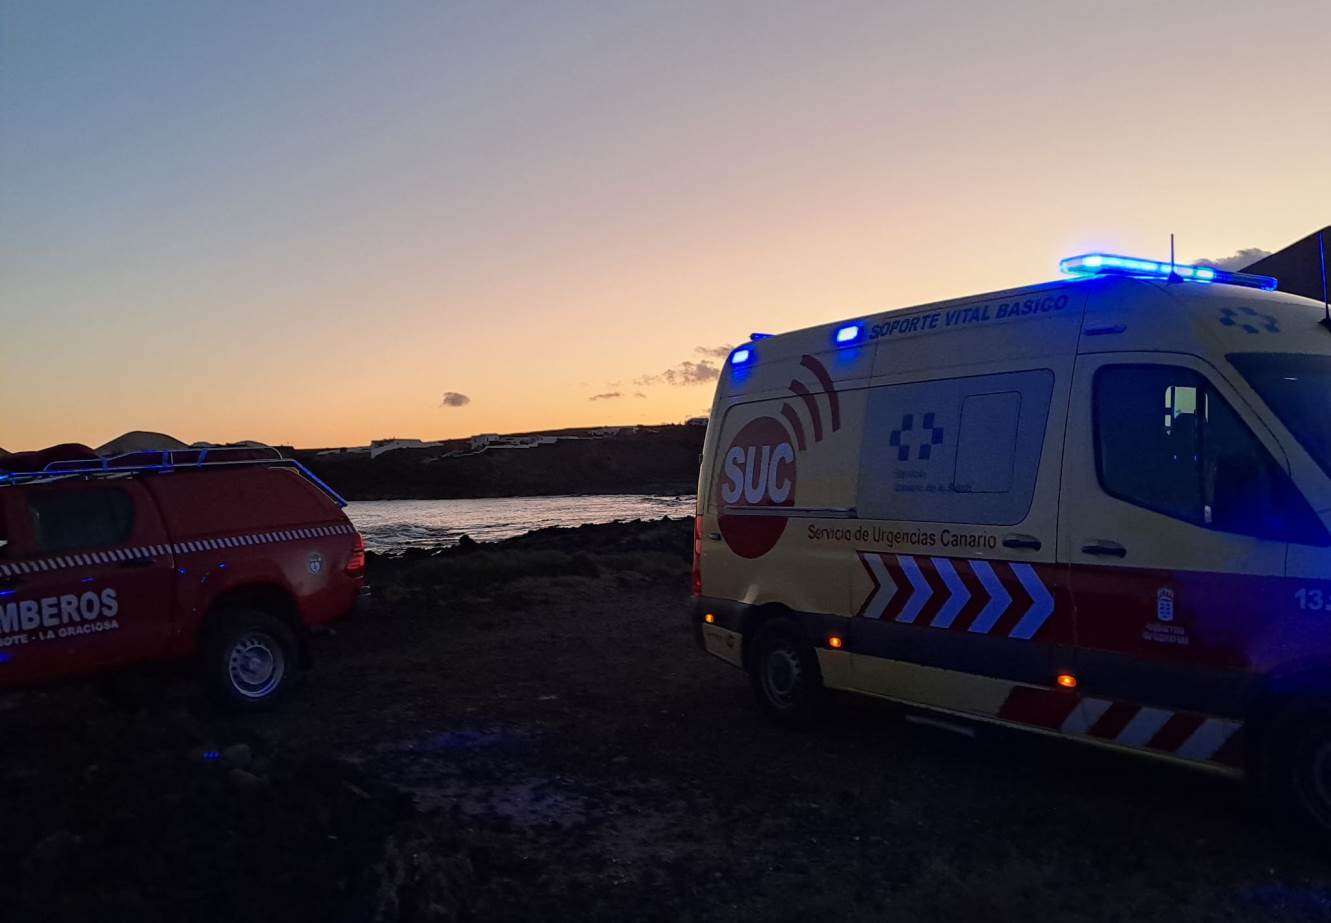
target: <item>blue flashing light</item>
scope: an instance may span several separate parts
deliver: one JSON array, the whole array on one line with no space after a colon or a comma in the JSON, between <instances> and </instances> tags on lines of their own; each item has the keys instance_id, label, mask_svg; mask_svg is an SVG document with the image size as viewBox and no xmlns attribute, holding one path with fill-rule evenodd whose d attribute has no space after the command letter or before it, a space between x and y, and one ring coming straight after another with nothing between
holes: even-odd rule
<instances>
[{"instance_id":1,"label":"blue flashing light","mask_svg":"<svg viewBox=\"0 0 1331 923\"><path fill-rule=\"evenodd\" d=\"M1174 279L1204 283L1216 283L1243 286L1269 291L1277 290L1278 280L1272 277L1253 274L1231 272L1210 267L1177 264L1109 254L1092 253L1066 258L1060 262L1060 271L1066 274L1080 276L1118 275L1166 280Z\"/></svg>"},{"instance_id":2,"label":"blue flashing light","mask_svg":"<svg viewBox=\"0 0 1331 923\"><path fill-rule=\"evenodd\" d=\"M861 337L863 329L860 324L851 324L840 327L836 330L835 337L836 344L840 346L848 345L857 342Z\"/></svg>"},{"instance_id":3,"label":"blue flashing light","mask_svg":"<svg viewBox=\"0 0 1331 923\"><path fill-rule=\"evenodd\" d=\"M756 341L770 338L774 335L767 333L755 332L750 335L750 341Z\"/></svg>"},{"instance_id":4,"label":"blue flashing light","mask_svg":"<svg viewBox=\"0 0 1331 923\"><path fill-rule=\"evenodd\" d=\"M202 758L206 761L215 761L219 760L221 755L219 751L215 750L207 750L202 753Z\"/></svg>"},{"instance_id":5,"label":"blue flashing light","mask_svg":"<svg viewBox=\"0 0 1331 923\"><path fill-rule=\"evenodd\" d=\"M740 347L732 352L730 356L730 364L734 367L745 365L752 361L753 357L753 353L751 349L747 347Z\"/></svg>"}]
</instances>

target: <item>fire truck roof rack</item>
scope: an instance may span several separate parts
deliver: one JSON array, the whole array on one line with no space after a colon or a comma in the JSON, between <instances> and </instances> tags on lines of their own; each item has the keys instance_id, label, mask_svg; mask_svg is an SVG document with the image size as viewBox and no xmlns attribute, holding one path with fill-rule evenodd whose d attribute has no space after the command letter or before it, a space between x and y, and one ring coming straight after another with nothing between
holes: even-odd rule
<instances>
[{"instance_id":1,"label":"fire truck roof rack","mask_svg":"<svg viewBox=\"0 0 1331 923\"><path fill-rule=\"evenodd\" d=\"M211 470L234 467L290 467L309 480L341 507L346 507L346 502L335 490L296 459L286 457L274 447L212 447L157 451L140 451L99 459L73 459L53 461L36 471L16 472L0 472L0 487L23 484L42 483L68 479L122 477L143 474L163 474L204 469Z\"/></svg>"}]
</instances>

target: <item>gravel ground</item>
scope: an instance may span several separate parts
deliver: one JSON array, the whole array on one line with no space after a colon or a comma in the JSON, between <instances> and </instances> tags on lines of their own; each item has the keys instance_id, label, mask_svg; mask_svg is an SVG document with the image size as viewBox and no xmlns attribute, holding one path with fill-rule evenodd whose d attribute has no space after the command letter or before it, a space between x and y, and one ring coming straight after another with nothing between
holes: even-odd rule
<instances>
[{"instance_id":1,"label":"gravel ground","mask_svg":"<svg viewBox=\"0 0 1331 923\"><path fill-rule=\"evenodd\" d=\"M163 697L191 716L174 738L150 743L187 779L212 771L187 758L189 746L244 740L266 763L250 769L294 802L279 820L328 838L298 768L315 760L321 792L350 789L365 818L361 840L323 857L312 836L284 839L285 872L227 859L227 886L282 896L264 919L679 920L1331 920L1331 867L1324 856L1269 831L1242 785L1044 738L982 727L974 739L903 721L897 710L861 701L843 701L813 733L779 729L760 717L741 673L699 651L685 621L689 523L652 523L545 532L494 545L370 562L378 604L316 645L319 667L283 707L270 715L232 722L197 704L191 684L178 682L130 721L159 728ZM79 722L102 727L107 709L78 688L12 698L0 721L16 745L6 779L8 798L42 770L55 779L71 761L70 702ZM99 809L80 802L61 805L58 824L32 808L23 827L3 824L0 886L25 886L20 870L41 841L55 857L74 849L59 831L83 839ZM146 918L227 918L153 880L130 886ZM342 871L303 904L303 850ZM229 848L242 851L258 832L240 823ZM95 893L73 903L84 911L99 907Z\"/></svg>"}]
</instances>

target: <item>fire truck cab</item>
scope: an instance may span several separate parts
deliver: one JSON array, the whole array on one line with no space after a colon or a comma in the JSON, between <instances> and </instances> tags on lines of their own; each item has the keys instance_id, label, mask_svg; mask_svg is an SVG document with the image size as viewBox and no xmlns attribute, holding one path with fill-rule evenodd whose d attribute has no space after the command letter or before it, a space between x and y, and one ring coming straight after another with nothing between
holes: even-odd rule
<instances>
[{"instance_id":1,"label":"fire truck cab","mask_svg":"<svg viewBox=\"0 0 1331 923\"><path fill-rule=\"evenodd\" d=\"M209 684L225 703L241 709L257 709L278 699L307 660L306 637L310 629L348 613L362 587L365 560L362 541L342 511L345 502L304 467L274 450L205 449L52 462L35 471L0 472L0 686L14 686L170 659L198 656Z\"/></svg>"},{"instance_id":2,"label":"fire truck cab","mask_svg":"<svg viewBox=\"0 0 1331 923\"><path fill-rule=\"evenodd\" d=\"M781 721L810 721L826 688L861 693L967 719L994 722L1263 781L1297 814L1331 830L1331 332L1321 303L1277 292L1275 279L1103 254L1063 260L1063 281L904 309L749 341L732 352L719 381L700 472L695 542L694 615L706 650L748 671L762 707Z\"/></svg>"}]
</instances>

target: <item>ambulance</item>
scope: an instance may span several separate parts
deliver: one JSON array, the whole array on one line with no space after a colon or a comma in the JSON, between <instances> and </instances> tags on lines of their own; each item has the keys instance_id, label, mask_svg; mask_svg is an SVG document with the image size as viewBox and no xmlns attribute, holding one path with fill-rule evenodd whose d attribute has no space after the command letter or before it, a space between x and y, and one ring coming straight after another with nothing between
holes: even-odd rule
<instances>
[{"instance_id":1,"label":"ambulance","mask_svg":"<svg viewBox=\"0 0 1331 923\"><path fill-rule=\"evenodd\" d=\"M783 723L811 723L829 690L860 693L950 717L1002 724L1260 781L1294 817L1331 832L1331 327L1323 304L1279 292L1274 278L1097 253L1064 259L1062 281L891 311L773 336L757 335L730 353L720 378L702 456L694 543L693 614L705 650L747 671L762 708Z\"/></svg>"}]
</instances>

